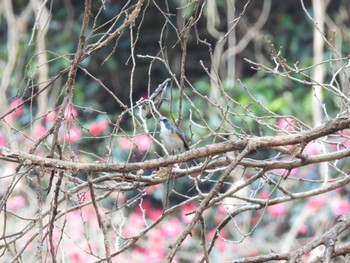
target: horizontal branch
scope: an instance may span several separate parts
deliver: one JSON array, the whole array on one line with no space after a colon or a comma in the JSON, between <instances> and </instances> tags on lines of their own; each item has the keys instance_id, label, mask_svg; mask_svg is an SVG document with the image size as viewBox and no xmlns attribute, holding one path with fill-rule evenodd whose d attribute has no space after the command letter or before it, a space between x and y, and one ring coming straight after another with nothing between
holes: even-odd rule
<instances>
[{"instance_id":1,"label":"horizontal branch","mask_svg":"<svg viewBox=\"0 0 350 263\"><path fill-rule=\"evenodd\" d=\"M239 151L245 148L249 142L252 146L252 150L256 150L266 148L271 148L279 146L292 145L303 143L306 144L311 141L350 127L350 120L344 119L334 119L318 127L302 132L294 134L275 136L252 137L248 137L241 140L229 141L214 144L199 148L193 149L181 154L157 159L147 160L143 162L133 163L119 163L115 164L107 163L81 163L42 157L22 151L17 150L13 150L7 147L0 146L0 159L20 163L25 166L30 166L34 165L49 168L60 169L74 173L81 172L118 172L123 173L139 171L140 170L153 169L170 165L175 163L187 161L193 159L206 157L233 151Z\"/></svg>"}]
</instances>

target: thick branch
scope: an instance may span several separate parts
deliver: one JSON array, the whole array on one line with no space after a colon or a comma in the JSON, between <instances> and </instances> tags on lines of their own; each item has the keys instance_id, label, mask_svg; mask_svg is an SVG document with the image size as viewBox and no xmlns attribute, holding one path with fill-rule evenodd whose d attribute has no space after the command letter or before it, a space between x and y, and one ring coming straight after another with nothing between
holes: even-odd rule
<instances>
[{"instance_id":1,"label":"thick branch","mask_svg":"<svg viewBox=\"0 0 350 263\"><path fill-rule=\"evenodd\" d=\"M169 156L165 158L149 160L137 163L110 164L104 163L79 163L48 158L41 157L21 151L15 150L0 146L1 158L7 160L20 163L23 162L24 166L37 165L49 168L62 169L73 173L80 172L118 172L125 173L134 171L159 168L160 167L197 158L201 158L234 151L239 151L243 149L250 143L254 146L254 149L271 148L279 146L292 145L303 143L307 143L318 138L337 132L350 127L350 120L344 119L335 119L325 124L313 129L295 134L278 136L251 137L240 140L223 142L206 146L173 156Z\"/></svg>"}]
</instances>

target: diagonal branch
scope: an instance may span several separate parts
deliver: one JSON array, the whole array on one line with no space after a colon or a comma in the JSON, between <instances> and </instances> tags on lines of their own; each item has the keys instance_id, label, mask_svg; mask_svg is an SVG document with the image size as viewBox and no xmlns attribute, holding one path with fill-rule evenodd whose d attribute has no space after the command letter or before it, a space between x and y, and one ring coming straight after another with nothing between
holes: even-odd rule
<instances>
[{"instance_id":1,"label":"diagonal branch","mask_svg":"<svg viewBox=\"0 0 350 263\"><path fill-rule=\"evenodd\" d=\"M335 238L345 230L350 227L350 213L348 213L343 215L339 218L334 226L328 231L321 236L315 239L309 243L302 247L294 251L285 253L271 253L271 254L254 257L249 257L231 261L233 263L249 263L253 262L255 263L264 262L268 262L272 260L287 260L290 262L300 262L302 256L311 251L315 248L321 245L325 245L327 249L327 247L329 240ZM346 254L349 250L349 246L344 249L336 248L332 256L333 257Z\"/></svg>"},{"instance_id":2,"label":"diagonal branch","mask_svg":"<svg viewBox=\"0 0 350 263\"><path fill-rule=\"evenodd\" d=\"M237 166L242 159L254 149L253 143L249 143L244 149L237 157L235 161L229 165L225 171L221 176L212 189L203 201L196 211L194 216L191 221L181 234L173 245L166 258L166 262L171 262L182 243L185 239L191 232L196 223L201 219L203 213L208 207L209 203L219 192L226 179Z\"/></svg>"}]
</instances>

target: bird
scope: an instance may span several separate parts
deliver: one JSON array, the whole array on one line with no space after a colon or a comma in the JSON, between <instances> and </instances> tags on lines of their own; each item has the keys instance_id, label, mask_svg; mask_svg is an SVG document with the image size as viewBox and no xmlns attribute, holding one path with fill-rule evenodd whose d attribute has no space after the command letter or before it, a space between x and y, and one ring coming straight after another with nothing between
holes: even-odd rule
<instances>
[{"instance_id":1,"label":"bird","mask_svg":"<svg viewBox=\"0 0 350 263\"><path fill-rule=\"evenodd\" d=\"M160 138L162 143L168 152L173 155L184 152L190 149L189 148L189 147L184 135L180 130L170 124L170 123L167 117L162 116L159 118L160 128ZM195 160L191 160L192 163L196 164Z\"/></svg>"}]
</instances>

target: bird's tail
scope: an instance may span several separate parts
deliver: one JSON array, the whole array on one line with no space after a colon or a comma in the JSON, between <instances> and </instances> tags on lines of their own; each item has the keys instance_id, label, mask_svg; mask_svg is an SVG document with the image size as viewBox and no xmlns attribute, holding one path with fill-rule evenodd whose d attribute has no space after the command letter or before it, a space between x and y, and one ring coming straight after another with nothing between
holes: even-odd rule
<instances>
[{"instance_id":1,"label":"bird's tail","mask_svg":"<svg viewBox=\"0 0 350 263\"><path fill-rule=\"evenodd\" d=\"M197 166L199 165L197 164L199 164L197 160L193 159L186 162L186 163L188 167Z\"/></svg>"}]
</instances>

